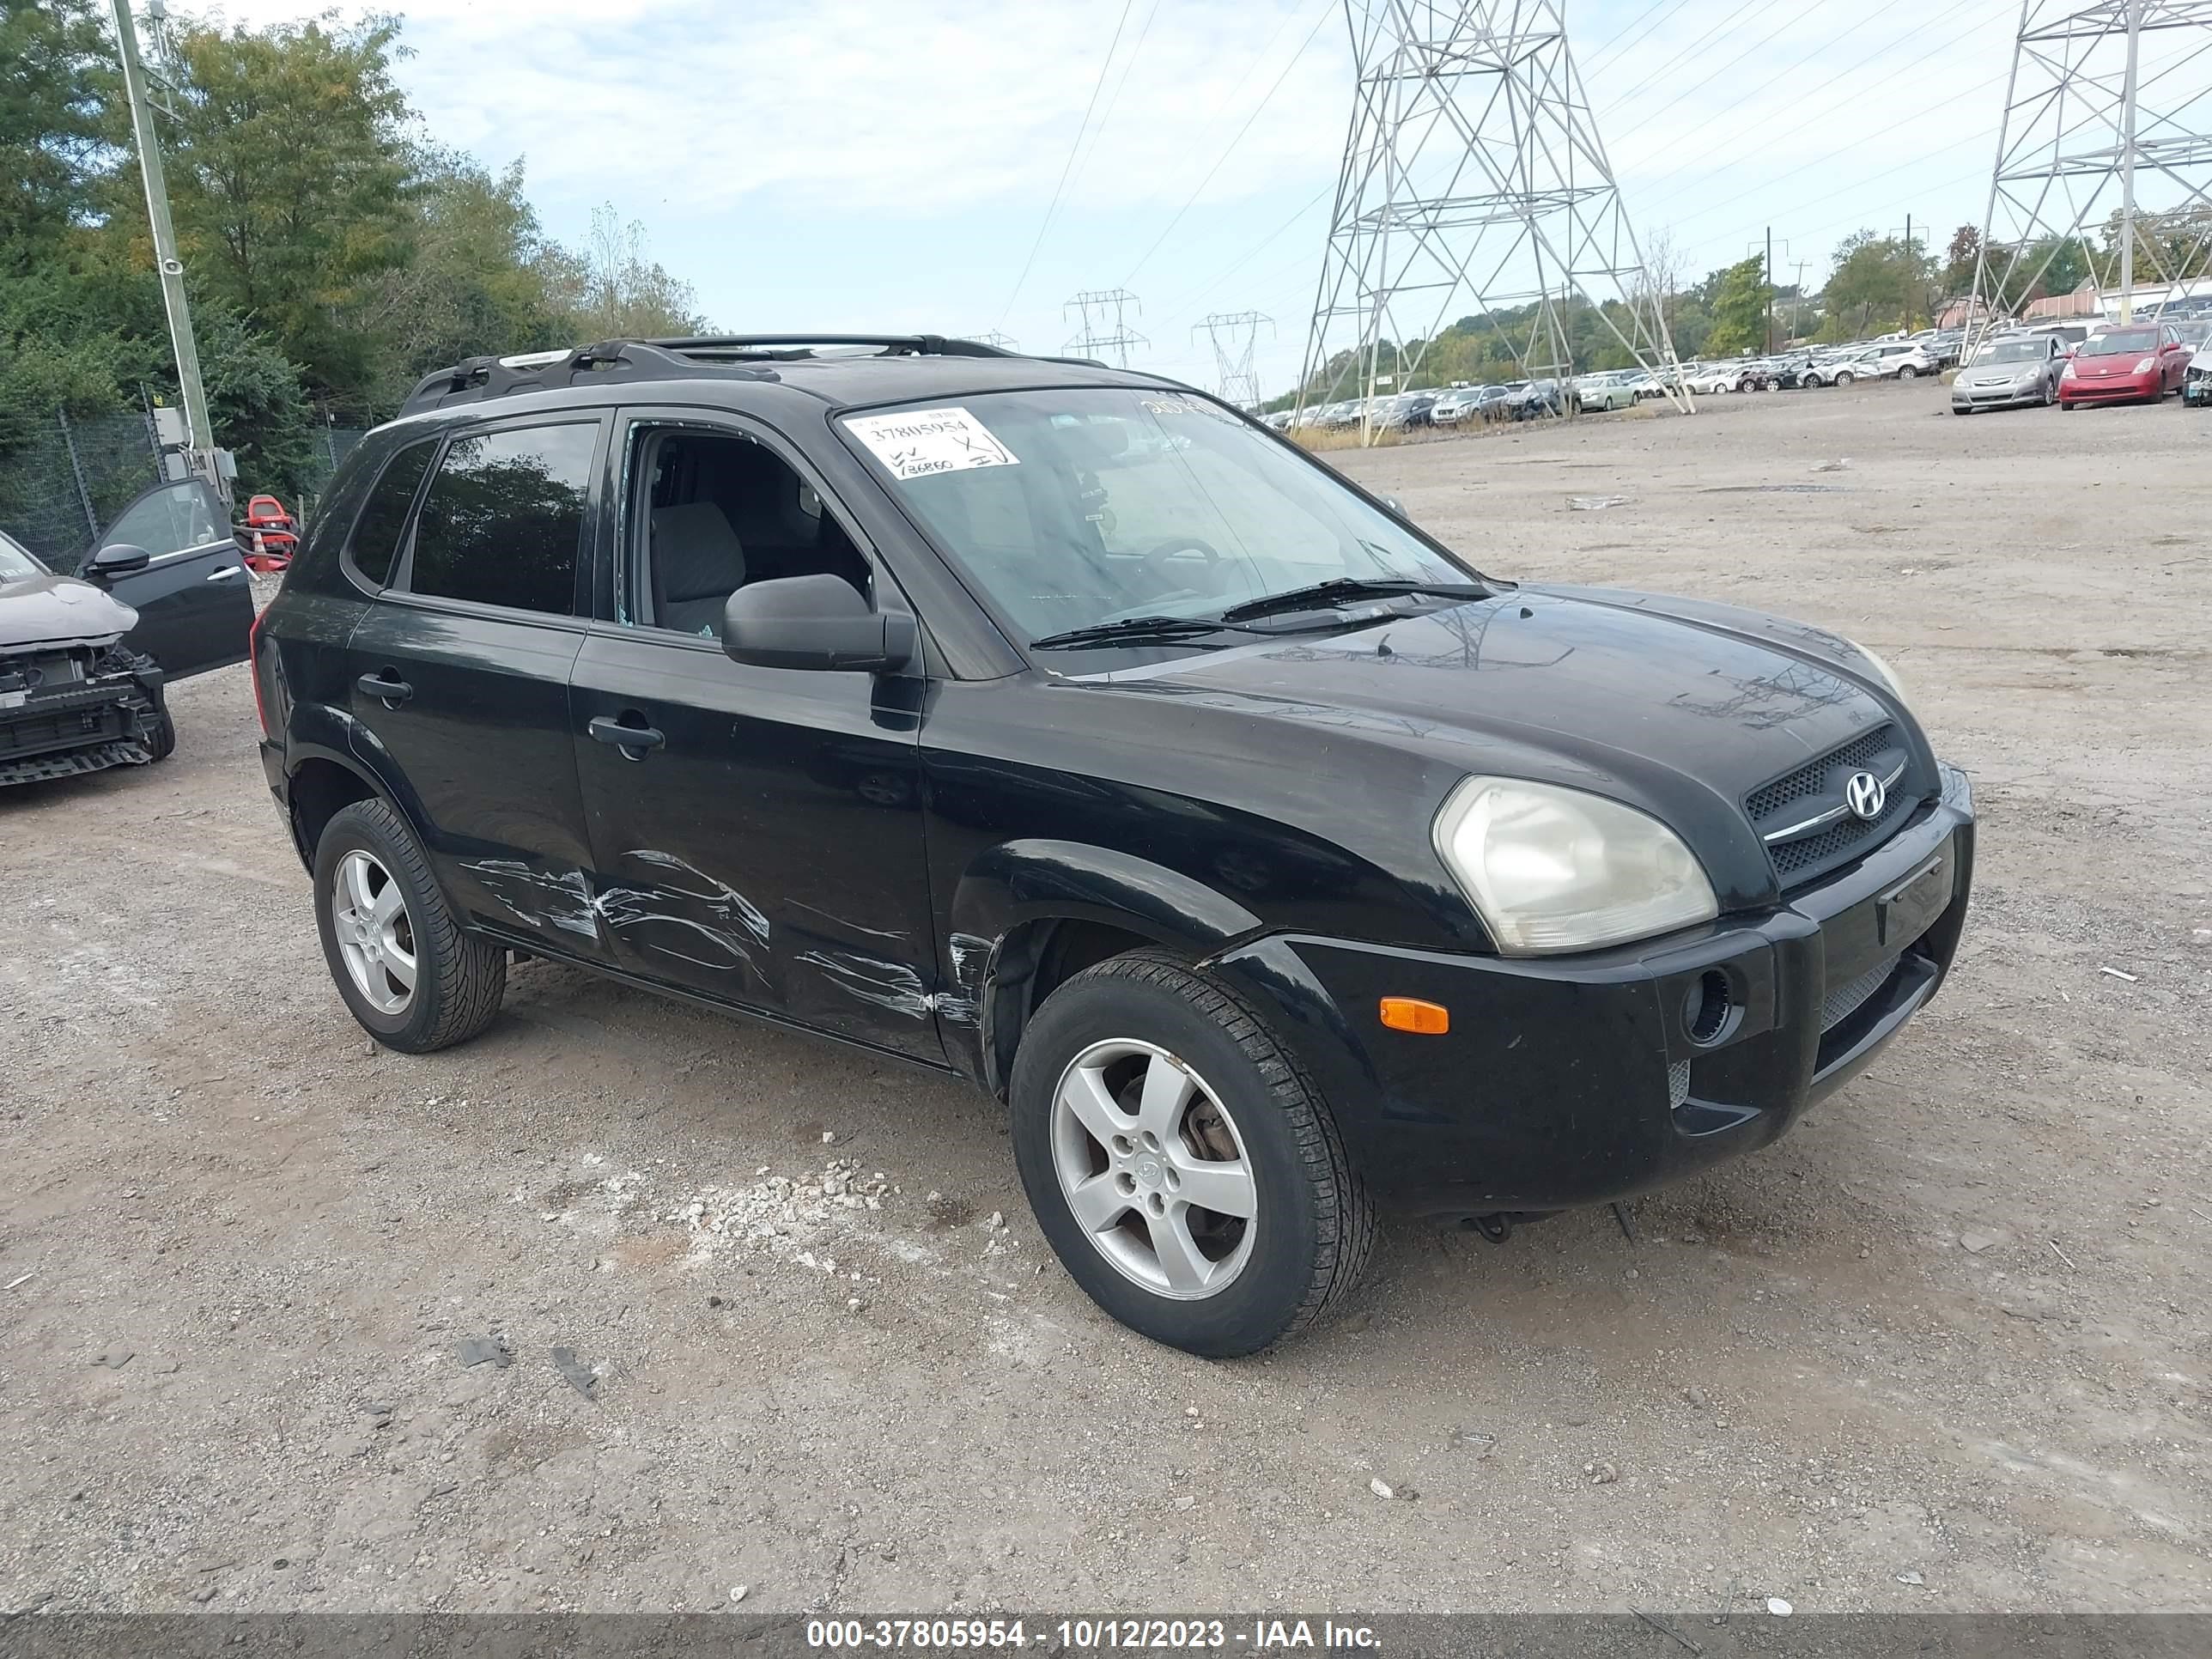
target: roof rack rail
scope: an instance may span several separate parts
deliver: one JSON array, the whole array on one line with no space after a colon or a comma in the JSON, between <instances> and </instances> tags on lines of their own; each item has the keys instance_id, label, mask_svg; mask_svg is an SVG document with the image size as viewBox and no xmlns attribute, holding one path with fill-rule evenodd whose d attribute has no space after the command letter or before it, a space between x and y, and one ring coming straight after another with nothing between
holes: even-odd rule
<instances>
[{"instance_id":1,"label":"roof rack rail","mask_svg":"<svg viewBox=\"0 0 2212 1659\"><path fill-rule=\"evenodd\" d=\"M399 416L580 384L587 380L631 381L706 378L766 380L779 379L773 364L811 360L820 347L876 348L879 356L1016 359L1025 356L979 342L936 335L756 334L608 340L577 348L497 356L477 356L423 376L402 403ZM1029 360L1103 368L1109 365L1086 358L1049 356Z\"/></svg>"},{"instance_id":2,"label":"roof rack rail","mask_svg":"<svg viewBox=\"0 0 2212 1659\"><path fill-rule=\"evenodd\" d=\"M725 356L798 361L811 356L815 347L876 347L883 356L925 356L975 357L1012 357L1022 355L976 341L931 334L896 335L815 333L787 333L710 336L650 339L641 342L659 349L706 359Z\"/></svg>"}]
</instances>

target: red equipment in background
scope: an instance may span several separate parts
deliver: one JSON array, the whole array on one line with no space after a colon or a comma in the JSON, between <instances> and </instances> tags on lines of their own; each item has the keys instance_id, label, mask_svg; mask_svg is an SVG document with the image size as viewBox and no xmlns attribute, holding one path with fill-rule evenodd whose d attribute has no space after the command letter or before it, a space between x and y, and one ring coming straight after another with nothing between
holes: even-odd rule
<instances>
[{"instance_id":1,"label":"red equipment in background","mask_svg":"<svg viewBox=\"0 0 2212 1659\"><path fill-rule=\"evenodd\" d=\"M248 501L244 523L234 526L234 538L248 568L257 574L277 573L287 568L298 544L297 526L277 497L270 495L256 495Z\"/></svg>"}]
</instances>

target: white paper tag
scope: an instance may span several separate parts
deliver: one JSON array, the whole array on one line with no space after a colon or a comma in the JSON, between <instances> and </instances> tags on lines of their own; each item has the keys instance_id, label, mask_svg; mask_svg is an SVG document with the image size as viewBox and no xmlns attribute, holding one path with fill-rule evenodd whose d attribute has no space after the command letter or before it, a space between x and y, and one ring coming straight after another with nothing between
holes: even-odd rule
<instances>
[{"instance_id":1,"label":"white paper tag","mask_svg":"<svg viewBox=\"0 0 2212 1659\"><path fill-rule=\"evenodd\" d=\"M977 467L1018 465L1018 458L964 408L951 407L897 414L856 417L845 423L899 480Z\"/></svg>"}]
</instances>

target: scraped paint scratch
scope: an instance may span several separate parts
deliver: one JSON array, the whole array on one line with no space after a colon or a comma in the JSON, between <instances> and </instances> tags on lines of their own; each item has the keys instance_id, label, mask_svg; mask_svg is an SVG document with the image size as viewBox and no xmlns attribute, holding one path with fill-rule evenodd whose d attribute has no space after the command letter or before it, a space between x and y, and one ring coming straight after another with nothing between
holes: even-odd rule
<instances>
[{"instance_id":1,"label":"scraped paint scratch","mask_svg":"<svg viewBox=\"0 0 2212 1659\"><path fill-rule=\"evenodd\" d=\"M957 988L939 992L934 1001L940 1018L951 1024L970 1026L979 1024L983 982L994 946L994 940L956 931L948 939L953 978Z\"/></svg>"},{"instance_id":2,"label":"scraped paint scratch","mask_svg":"<svg viewBox=\"0 0 2212 1659\"><path fill-rule=\"evenodd\" d=\"M499 859L463 862L462 867L477 877L486 890L516 919L540 931L549 926L598 941L599 935L598 915L586 877L581 870L562 872L536 870L520 860Z\"/></svg>"},{"instance_id":3,"label":"scraped paint scratch","mask_svg":"<svg viewBox=\"0 0 2212 1659\"><path fill-rule=\"evenodd\" d=\"M658 867L678 871L696 878L712 890L702 893L674 886L666 890L701 901L744 927L759 944L768 943L771 928L767 916L744 895L675 855L653 849L631 849L623 856Z\"/></svg>"},{"instance_id":4,"label":"scraped paint scratch","mask_svg":"<svg viewBox=\"0 0 2212 1659\"><path fill-rule=\"evenodd\" d=\"M915 1018L927 1018L938 1007L938 998L927 991L918 974L906 966L843 951L811 951L801 954L796 960L818 968L838 988L864 1002Z\"/></svg>"}]
</instances>

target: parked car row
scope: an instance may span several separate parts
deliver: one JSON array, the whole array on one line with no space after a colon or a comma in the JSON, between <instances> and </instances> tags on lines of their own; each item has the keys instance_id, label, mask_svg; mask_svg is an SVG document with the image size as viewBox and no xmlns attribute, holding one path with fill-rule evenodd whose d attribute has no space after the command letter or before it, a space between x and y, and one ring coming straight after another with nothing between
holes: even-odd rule
<instances>
[{"instance_id":1,"label":"parked car row","mask_svg":"<svg viewBox=\"0 0 2212 1659\"><path fill-rule=\"evenodd\" d=\"M1596 372L1561 381L1553 379L1413 391L1274 411L1262 417L1264 423L1277 431L1333 431L1358 427L1364 417L1375 429L1388 430L1431 426L1451 427L1474 421L1512 421L1626 409L1648 399L1666 397L1666 385L1649 369L1638 368Z\"/></svg>"},{"instance_id":2,"label":"parked car row","mask_svg":"<svg viewBox=\"0 0 2212 1659\"><path fill-rule=\"evenodd\" d=\"M1962 416L1988 408L2057 404L2063 410L2097 403L2160 401L2172 392L2181 391L2185 403L2209 401L2201 377L2196 398L2188 388L2198 349L2212 330L2212 319L2117 324L2070 324L2000 331L1984 342L1952 383L1952 412Z\"/></svg>"}]
</instances>

